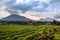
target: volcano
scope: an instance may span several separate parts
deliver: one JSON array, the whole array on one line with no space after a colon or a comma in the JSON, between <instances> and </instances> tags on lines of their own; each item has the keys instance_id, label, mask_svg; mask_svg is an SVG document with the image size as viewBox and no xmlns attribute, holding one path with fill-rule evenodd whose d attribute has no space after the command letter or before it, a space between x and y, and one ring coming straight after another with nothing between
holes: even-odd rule
<instances>
[{"instance_id":1,"label":"volcano","mask_svg":"<svg viewBox=\"0 0 60 40\"><path fill-rule=\"evenodd\" d=\"M10 21L27 21L32 20L20 15L13 14L9 16L1 19L1 20Z\"/></svg>"},{"instance_id":2,"label":"volcano","mask_svg":"<svg viewBox=\"0 0 60 40\"><path fill-rule=\"evenodd\" d=\"M52 18L44 18L46 19L42 18L38 21L47 21L47 22L55 20Z\"/></svg>"}]
</instances>

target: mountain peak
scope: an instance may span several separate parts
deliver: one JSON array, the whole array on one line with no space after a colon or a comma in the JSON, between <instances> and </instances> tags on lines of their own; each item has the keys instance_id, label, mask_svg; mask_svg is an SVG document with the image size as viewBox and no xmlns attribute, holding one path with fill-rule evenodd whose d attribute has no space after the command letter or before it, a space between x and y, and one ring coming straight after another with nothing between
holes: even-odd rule
<instances>
[{"instance_id":1,"label":"mountain peak","mask_svg":"<svg viewBox=\"0 0 60 40\"><path fill-rule=\"evenodd\" d=\"M53 18L41 18L40 21L53 21Z\"/></svg>"},{"instance_id":2,"label":"mountain peak","mask_svg":"<svg viewBox=\"0 0 60 40\"><path fill-rule=\"evenodd\" d=\"M11 21L26 21L31 20L25 17L20 15L13 14L9 16L2 19L2 20Z\"/></svg>"}]
</instances>

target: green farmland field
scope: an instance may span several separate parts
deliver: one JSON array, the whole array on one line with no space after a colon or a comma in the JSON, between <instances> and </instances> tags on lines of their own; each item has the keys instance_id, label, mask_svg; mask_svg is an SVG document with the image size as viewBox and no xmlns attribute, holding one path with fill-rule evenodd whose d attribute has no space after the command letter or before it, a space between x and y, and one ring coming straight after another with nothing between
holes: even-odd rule
<instances>
[{"instance_id":1,"label":"green farmland field","mask_svg":"<svg viewBox=\"0 0 60 40\"><path fill-rule=\"evenodd\" d=\"M40 25L36 26L30 25L0 25L0 40L60 40L60 25Z\"/></svg>"}]
</instances>

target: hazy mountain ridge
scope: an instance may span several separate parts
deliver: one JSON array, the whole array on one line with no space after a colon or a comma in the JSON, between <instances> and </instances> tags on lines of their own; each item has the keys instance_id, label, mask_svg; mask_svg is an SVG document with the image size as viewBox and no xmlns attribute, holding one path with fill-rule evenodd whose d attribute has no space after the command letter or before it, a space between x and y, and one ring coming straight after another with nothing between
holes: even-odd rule
<instances>
[{"instance_id":1,"label":"hazy mountain ridge","mask_svg":"<svg viewBox=\"0 0 60 40\"><path fill-rule=\"evenodd\" d=\"M23 16L13 14L11 15L3 18L0 20L12 21L27 21L32 19L29 19Z\"/></svg>"},{"instance_id":2,"label":"hazy mountain ridge","mask_svg":"<svg viewBox=\"0 0 60 40\"><path fill-rule=\"evenodd\" d=\"M1 19L2 20L13 21L19 21L19 20L23 21L34 20L29 18L28 18L24 16L15 14L12 14L8 16ZM48 18L50 17L42 18L39 17L40 19L36 21L53 21L55 19L53 18ZM58 17L60 17L59 15ZM29 16L29 15L28 14L28 16ZM55 15L55 17L56 17L56 16Z\"/></svg>"},{"instance_id":3,"label":"hazy mountain ridge","mask_svg":"<svg viewBox=\"0 0 60 40\"><path fill-rule=\"evenodd\" d=\"M42 18L38 21L53 21L55 19L51 18Z\"/></svg>"}]
</instances>

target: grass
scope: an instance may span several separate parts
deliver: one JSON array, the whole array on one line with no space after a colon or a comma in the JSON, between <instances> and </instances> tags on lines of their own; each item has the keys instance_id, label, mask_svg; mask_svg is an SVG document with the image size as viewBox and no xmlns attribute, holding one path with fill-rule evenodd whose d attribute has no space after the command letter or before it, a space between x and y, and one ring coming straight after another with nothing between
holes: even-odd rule
<instances>
[{"instance_id":1,"label":"grass","mask_svg":"<svg viewBox=\"0 0 60 40\"><path fill-rule=\"evenodd\" d=\"M0 40L60 40L60 25L40 25L36 26L30 25L0 25Z\"/></svg>"}]
</instances>

